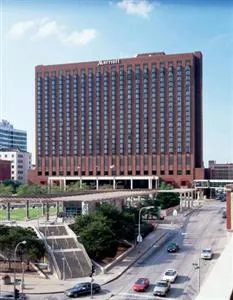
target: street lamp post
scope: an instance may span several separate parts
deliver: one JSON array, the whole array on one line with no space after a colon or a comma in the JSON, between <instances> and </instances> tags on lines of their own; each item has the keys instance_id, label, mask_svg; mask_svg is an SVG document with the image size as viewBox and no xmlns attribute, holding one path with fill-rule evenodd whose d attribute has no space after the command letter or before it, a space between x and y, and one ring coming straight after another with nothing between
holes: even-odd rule
<instances>
[{"instance_id":1,"label":"street lamp post","mask_svg":"<svg viewBox=\"0 0 233 300\"><path fill-rule=\"evenodd\" d=\"M23 245L25 245L27 242L25 240L20 242L16 245L14 252L14 298L16 299L15 293L16 289L16 256L18 247L22 244Z\"/></svg>"},{"instance_id":2,"label":"street lamp post","mask_svg":"<svg viewBox=\"0 0 233 300\"><path fill-rule=\"evenodd\" d=\"M197 269L198 273L198 292L200 292L200 287L201 281L200 274L201 276L200 271L200 258L199 256L198 261L197 263L193 263L194 268Z\"/></svg>"},{"instance_id":3,"label":"street lamp post","mask_svg":"<svg viewBox=\"0 0 233 300\"><path fill-rule=\"evenodd\" d=\"M52 238L52 252L54 249L54 232L51 232Z\"/></svg>"},{"instance_id":4,"label":"street lamp post","mask_svg":"<svg viewBox=\"0 0 233 300\"><path fill-rule=\"evenodd\" d=\"M63 280L65 280L65 257L62 258L63 274Z\"/></svg>"},{"instance_id":5,"label":"street lamp post","mask_svg":"<svg viewBox=\"0 0 233 300\"><path fill-rule=\"evenodd\" d=\"M22 276L21 287L21 291L23 295L24 289L24 262L22 262Z\"/></svg>"},{"instance_id":6,"label":"street lamp post","mask_svg":"<svg viewBox=\"0 0 233 300\"><path fill-rule=\"evenodd\" d=\"M143 209L147 209L146 210L154 208L154 206L145 206L147 207L142 207L139 211L138 227L138 231L137 242L142 242L141 230L140 223L141 217L141 213Z\"/></svg>"},{"instance_id":7,"label":"street lamp post","mask_svg":"<svg viewBox=\"0 0 233 300\"><path fill-rule=\"evenodd\" d=\"M198 262L196 263L192 263L193 267L194 265L195 270L199 271L198 272L198 293L200 292L201 282L201 260L199 256L198 258ZM182 237L183 236L187 236L188 234L185 232L181 232Z\"/></svg>"}]
</instances>

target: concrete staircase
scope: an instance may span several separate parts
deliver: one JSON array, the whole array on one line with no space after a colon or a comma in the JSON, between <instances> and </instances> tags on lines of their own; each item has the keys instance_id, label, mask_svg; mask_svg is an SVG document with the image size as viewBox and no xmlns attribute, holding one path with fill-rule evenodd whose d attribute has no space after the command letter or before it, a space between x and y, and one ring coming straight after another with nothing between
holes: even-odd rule
<instances>
[{"instance_id":1,"label":"concrete staircase","mask_svg":"<svg viewBox=\"0 0 233 300\"><path fill-rule=\"evenodd\" d=\"M40 234L42 235L53 262L54 268L57 272L58 278L63 279L69 279L74 278L85 277L89 276L91 271L91 267L92 263L84 248L82 244L78 242L76 236L72 230L66 225L52 225L40 226L39 229Z\"/></svg>"}]
</instances>

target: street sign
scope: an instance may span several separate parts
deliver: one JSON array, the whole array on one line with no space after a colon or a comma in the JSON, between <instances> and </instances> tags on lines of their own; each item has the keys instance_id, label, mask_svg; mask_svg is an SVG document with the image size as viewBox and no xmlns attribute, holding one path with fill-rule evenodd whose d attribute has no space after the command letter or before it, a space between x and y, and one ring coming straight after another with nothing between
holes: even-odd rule
<instances>
[{"instance_id":1,"label":"street sign","mask_svg":"<svg viewBox=\"0 0 233 300\"><path fill-rule=\"evenodd\" d=\"M137 242L140 243L142 242L142 236L139 234L137 237Z\"/></svg>"},{"instance_id":2,"label":"street sign","mask_svg":"<svg viewBox=\"0 0 233 300\"><path fill-rule=\"evenodd\" d=\"M176 209L174 209L173 212L173 216L176 217L178 213Z\"/></svg>"}]
</instances>

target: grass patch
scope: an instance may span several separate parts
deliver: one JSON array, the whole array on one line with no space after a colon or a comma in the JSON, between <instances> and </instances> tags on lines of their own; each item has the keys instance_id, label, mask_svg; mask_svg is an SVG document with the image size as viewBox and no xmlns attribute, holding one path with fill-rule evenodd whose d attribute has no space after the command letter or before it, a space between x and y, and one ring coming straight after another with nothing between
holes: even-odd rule
<instances>
[{"instance_id":1,"label":"grass patch","mask_svg":"<svg viewBox=\"0 0 233 300\"><path fill-rule=\"evenodd\" d=\"M10 210L10 219L13 220L19 221L24 219L26 215L26 208L15 208ZM42 209L40 208L29 208L29 215L30 219L32 219L43 216L42 215ZM0 220L7 220L7 209L0 209ZM52 207L50 207L49 212L50 215L56 214L56 208Z\"/></svg>"}]
</instances>

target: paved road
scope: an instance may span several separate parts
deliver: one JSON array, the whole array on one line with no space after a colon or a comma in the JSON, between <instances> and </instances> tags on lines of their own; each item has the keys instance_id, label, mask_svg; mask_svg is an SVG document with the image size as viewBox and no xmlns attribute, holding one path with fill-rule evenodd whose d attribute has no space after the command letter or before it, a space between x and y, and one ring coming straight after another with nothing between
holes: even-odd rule
<instances>
[{"instance_id":1,"label":"paved road","mask_svg":"<svg viewBox=\"0 0 233 300\"><path fill-rule=\"evenodd\" d=\"M164 271L169 268L175 268L180 275L177 281L172 287L168 295L168 299L183 299L185 300L194 299L198 291L198 271L194 269L192 264L197 262L202 248L211 247L215 253L212 261L201 261L201 267L200 271L202 283L212 268L216 258L219 256L226 244L225 221L221 218L221 214L224 204L219 202L215 202L212 204L206 205L200 210L193 213L187 220L183 228L177 232L173 240L178 242L181 248L177 254L170 254L166 252L166 245L145 260L143 264L138 264L132 268L120 278L118 280L106 285L105 288L109 290L117 296L111 298L115 300L122 299L126 300L141 299L157 299L152 294L153 288L153 284L160 279ZM142 294L133 293L131 288L136 278L144 276L150 278L151 286L147 292Z\"/></svg>"},{"instance_id":2,"label":"paved road","mask_svg":"<svg viewBox=\"0 0 233 300\"><path fill-rule=\"evenodd\" d=\"M202 248L208 247L212 247L214 253L214 257L212 261L201 261L200 278L201 284L208 275L224 247L227 241L225 227L225 220L221 218L221 213L225 204L220 202L214 201L209 204L204 206L198 211L193 212L187 219L182 229L174 229L172 238L171 240L178 242L181 248L179 252L175 254L170 254L166 252L166 248L167 242L162 248L156 250L148 256L137 263L118 279L104 286L102 291L106 295L113 296L109 299L118 300L162 299L152 295L153 285L156 281L160 279L164 271L169 268L174 268L178 271L179 275L177 282L173 284L169 293L167 299L175 299L188 300L195 299L198 292L198 272L192 264L197 262ZM147 292L139 294L133 292L131 287L138 277L149 277L151 285ZM60 300L67 299L61 294L59 295L51 295L44 296L40 295L30 296L30 300ZM95 295L93 299L103 299L103 295ZM82 299L89 299L89 297L82 297ZM169 225L164 225L169 228Z\"/></svg>"}]
</instances>

